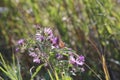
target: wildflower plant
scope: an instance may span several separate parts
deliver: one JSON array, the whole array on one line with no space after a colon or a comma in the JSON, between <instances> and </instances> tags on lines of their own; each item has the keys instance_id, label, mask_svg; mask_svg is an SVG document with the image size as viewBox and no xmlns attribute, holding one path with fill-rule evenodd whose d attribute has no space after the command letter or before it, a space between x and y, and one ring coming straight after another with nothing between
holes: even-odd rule
<instances>
[{"instance_id":1,"label":"wildflower plant","mask_svg":"<svg viewBox=\"0 0 120 80\"><path fill-rule=\"evenodd\" d=\"M36 33L32 38L26 40L22 39L21 38L18 42L19 47L16 48L17 52L18 50L22 50L27 49L29 53L27 54L33 59L33 63L39 64L40 65L44 65L44 66L48 72L52 80L52 77L54 77L57 79L61 78L61 79L63 78L63 74L68 76L73 75L74 75L75 77L76 73L80 73L84 71L84 67L83 67L85 60L84 56L82 55L77 55L74 50L73 50L70 48L66 47L62 41L56 36L53 33L52 29L50 28L37 28ZM59 74L59 78L58 77ZM52 73L52 76L51 75Z\"/></svg>"}]
</instances>

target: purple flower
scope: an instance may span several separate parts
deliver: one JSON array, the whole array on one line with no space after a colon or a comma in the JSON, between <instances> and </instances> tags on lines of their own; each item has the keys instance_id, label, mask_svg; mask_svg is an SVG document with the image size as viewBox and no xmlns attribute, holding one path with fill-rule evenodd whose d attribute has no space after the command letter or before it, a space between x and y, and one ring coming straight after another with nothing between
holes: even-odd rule
<instances>
[{"instance_id":1,"label":"purple flower","mask_svg":"<svg viewBox=\"0 0 120 80\"><path fill-rule=\"evenodd\" d=\"M51 40L55 37L53 36L55 35L51 34L47 36L47 40Z\"/></svg>"},{"instance_id":2,"label":"purple flower","mask_svg":"<svg viewBox=\"0 0 120 80\"><path fill-rule=\"evenodd\" d=\"M36 40L43 41L44 40L44 36L40 35L42 34L37 33L36 36Z\"/></svg>"},{"instance_id":3,"label":"purple flower","mask_svg":"<svg viewBox=\"0 0 120 80\"><path fill-rule=\"evenodd\" d=\"M54 45L56 46L51 46L51 49L58 48L59 48L59 45Z\"/></svg>"},{"instance_id":4,"label":"purple flower","mask_svg":"<svg viewBox=\"0 0 120 80\"><path fill-rule=\"evenodd\" d=\"M63 58L63 55L62 55L58 53L57 55L56 53L56 57L59 61L59 59Z\"/></svg>"},{"instance_id":5,"label":"purple flower","mask_svg":"<svg viewBox=\"0 0 120 80\"><path fill-rule=\"evenodd\" d=\"M40 59L37 57L33 59L33 62L38 63L40 63Z\"/></svg>"},{"instance_id":6,"label":"purple flower","mask_svg":"<svg viewBox=\"0 0 120 80\"><path fill-rule=\"evenodd\" d=\"M75 64L76 62L75 58L72 56L70 56L70 60L68 61L72 64Z\"/></svg>"},{"instance_id":7,"label":"purple flower","mask_svg":"<svg viewBox=\"0 0 120 80\"><path fill-rule=\"evenodd\" d=\"M17 43L20 45L24 43L24 39L20 39L20 41L19 39Z\"/></svg>"},{"instance_id":8,"label":"purple flower","mask_svg":"<svg viewBox=\"0 0 120 80\"><path fill-rule=\"evenodd\" d=\"M80 55L78 59L83 62L85 61L85 57L81 55L81 57Z\"/></svg>"},{"instance_id":9,"label":"purple flower","mask_svg":"<svg viewBox=\"0 0 120 80\"><path fill-rule=\"evenodd\" d=\"M69 60L71 64L74 64L82 66L83 65L85 60L84 57L85 56L80 55L82 56L79 56L76 60L73 55L70 55L70 60Z\"/></svg>"},{"instance_id":10,"label":"purple flower","mask_svg":"<svg viewBox=\"0 0 120 80\"><path fill-rule=\"evenodd\" d=\"M51 45L52 49L57 48L59 48L59 41L58 37L55 37L51 39L52 47Z\"/></svg>"},{"instance_id":11,"label":"purple flower","mask_svg":"<svg viewBox=\"0 0 120 80\"><path fill-rule=\"evenodd\" d=\"M42 35L38 33L34 34L37 36L41 36Z\"/></svg>"},{"instance_id":12,"label":"purple flower","mask_svg":"<svg viewBox=\"0 0 120 80\"><path fill-rule=\"evenodd\" d=\"M77 65L81 65L82 66L83 65L85 60L84 56L80 55L82 56L80 56L76 59L76 63Z\"/></svg>"},{"instance_id":13,"label":"purple flower","mask_svg":"<svg viewBox=\"0 0 120 80\"><path fill-rule=\"evenodd\" d=\"M59 39L56 37L52 39L52 42L53 46L60 44L59 43Z\"/></svg>"},{"instance_id":14,"label":"purple flower","mask_svg":"<svg viewBox=\"0 0 120 80\"><path fill-rule=\"evenodd\" d=\"M82 73L83 71L84 73L85 69L83 67L80 69Z\"/></svg>"},{"instance_id":15,"label":"purple flower","mask_svg":"<svg viewBox=\"0 0 120 80\"><path fill-rule=\"evenodd\" d=\"M37 54L35 52L31 52L30 51L29 56L33 57L37 57Z\"/></svg>"},{"instance_id":16,"label":"purple flower","mask_svg":"<svg viewBox=\"0 0 120 80\"><path fill-rule=\"evenodd\" d=\"M21 49L17 47L15 50L17 52Z\"/></svg>"},{"instance_id":17,"label":"purple flower","mask_svg":"<svg viewBox=\"0 0 120 80\"><path fill-rule=\"evenodd\" d=\"M48 35L49 35L53 34L51 29L49 28L44 28L44 33Z\"/></svg>"}]
</instances>

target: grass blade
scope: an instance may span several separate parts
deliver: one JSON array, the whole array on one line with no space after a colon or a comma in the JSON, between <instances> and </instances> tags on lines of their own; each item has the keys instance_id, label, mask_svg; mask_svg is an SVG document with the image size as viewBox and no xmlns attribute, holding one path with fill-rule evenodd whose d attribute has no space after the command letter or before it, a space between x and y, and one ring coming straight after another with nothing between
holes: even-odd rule
<instances>
[{"instance_id":1,"label":"grass blade","mask_svg":"<svg viewBox=\"0 0 120 80\"><path fill-rule=\"evenodd\" d=\"M33 74L31 78L31 80L33 80L33 79L41 69L43 65L43 64L39 66L38 66L36 70Z\"/></svg>"}]
</instances>

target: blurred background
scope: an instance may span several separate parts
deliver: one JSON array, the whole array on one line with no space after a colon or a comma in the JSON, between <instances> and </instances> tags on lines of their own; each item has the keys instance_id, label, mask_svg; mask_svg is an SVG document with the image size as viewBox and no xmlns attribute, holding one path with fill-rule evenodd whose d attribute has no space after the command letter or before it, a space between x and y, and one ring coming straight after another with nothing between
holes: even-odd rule
<instances>
[{"instance_id":1,"label":"blurred background","mask_svg":"<svg viewBox=\"0 0 120 80\"><path fill-rule=\"evenodd\" d=\"M86 58L86 64L87 64L104 80L105 80L104 74L101 63L99 54L97 50L99 50L100 53L105 55L107 65L111 79L112 80L119 80L120 78L120 25L120 0L0 0L0 52L4 55L7 60L11 60L11 56L14 52L15 47L16 45L16 41L22 38L26 38L31 36L34 35L35 31L35 27L36 25L40 25L42 27L51 27L56 34L57 35L59 35L62 40L70 47L75 50L79 54L83 54ZM27 56L23 56L21 61L22 69L22 75L27 79L30 75L25 74L28 73L31 66L31 62L29 60ZM99 80L96 76L91 70L86 67L85 68L85 72L80 75L82 80ZM1 76L7 79L5 75L1 73L0 72L0 76ZM28 72L23 70L26 70L27 68Z\"/></svg>"}]
</instances>

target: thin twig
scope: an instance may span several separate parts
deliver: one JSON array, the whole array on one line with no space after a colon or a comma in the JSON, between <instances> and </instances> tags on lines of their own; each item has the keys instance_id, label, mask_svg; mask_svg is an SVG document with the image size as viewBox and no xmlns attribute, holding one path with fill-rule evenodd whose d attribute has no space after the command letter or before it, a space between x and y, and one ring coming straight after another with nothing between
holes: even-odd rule
<instances>
[{"instance_id":1,"label":"thin twig","mask_svg":"<svg viewBox=\"0 0 120 80\"><path fill-rule=\"evenodd\" d=\"M85 63L84 63L86 67L92 71L100 80L102 80L102 78L90 67Z\"/></svg>"}]
</instances>

